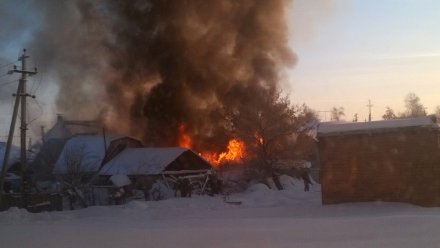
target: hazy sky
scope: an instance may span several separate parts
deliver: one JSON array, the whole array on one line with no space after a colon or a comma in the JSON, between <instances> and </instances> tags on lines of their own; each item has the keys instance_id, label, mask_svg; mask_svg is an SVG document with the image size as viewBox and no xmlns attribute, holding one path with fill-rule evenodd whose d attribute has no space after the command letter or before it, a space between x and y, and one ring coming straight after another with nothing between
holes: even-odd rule
<instances>
[{"instance_id":1,"label":"hazy sky","mask_svg":"<svg viewBox=\"0 0 440 248\"><path fill-rule=\"evenodd\" d=\"M434 0L336 0L332 1L322 0L297 0L289 22L291 26L292 46L299 59L297 66L290 73L291 98L297 102L305 102L316 110L325 111L334 106L343 106L346 110L346 120L352 120L354 113L358 113L360 121L368 117L367 100L371 99L373 106L373 119L381 119L387 105L397 112L403 111L404 107L403 99L410 92L416 93L427 108L427 113L433 112L435 107L440 104L440 1Z\"/></svg>"},{"instance_id":2,"label":"hazy sky","mask_svg":"<svg viewBox=\"0 0 440 248\"><path fill-rule=\"evenodd\" d=\"M334 106L343 106L346 111L346 120L352 120L354 113L358 113L361 121L368 117L367 106L369 98L373 104L373 119L379 120L388 105L397 112L404 111L403 98L410 92L416 93L429 112L433 111L436 105L440 105L440 11L440 1L436 0L295 0L288 18L290 29L290 42L299 59L297 65L289 72L287 77L289 92L294 102L307 104L314 109L320 111L327 111ZM39 68L41 72L28 86L34 90L41 84L36 92L39 103L45 108L42 113L34 101L29 101L36 111L30 114L29 119L40 118L30 125L34 133L39 129L39 120L54 120L56 114L52 104L56 89L44 72L44 68ZM0 49L1 57L15 61L25 40L29 37L32 24L38 20L38 16L29 15L21 24L17 19L17 27L1 28L0 37L3 41L3 45ZM5 101L0 101L0 140L4 140L9 124L13 97ZM0 97L10 95L16 88L3 85L13 79L4 75L7 68L2 66L8 61L0 61ZM5 14L19 17L21 12L8 4L0 5L0 15ZM26 4L21 4L22 8L26 8Z\"/></svg>"}]
</instances>

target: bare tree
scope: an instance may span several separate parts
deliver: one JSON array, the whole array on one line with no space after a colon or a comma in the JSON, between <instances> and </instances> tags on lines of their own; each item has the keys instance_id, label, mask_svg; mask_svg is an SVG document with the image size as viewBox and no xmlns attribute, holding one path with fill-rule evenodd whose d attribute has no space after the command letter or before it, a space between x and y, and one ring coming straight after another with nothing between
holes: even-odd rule
<instances>
[{"instance_id":1,"label":"bare tree","mask_svg":"<svg viewBox=\"0 0 440 248\"><path fill-rule=\"evenodd\" d=\"M351 122L358 122L358 113L355 113L353 117L353 121Z\"/></svg>"},{"instance_id":2,"label":"bare tree","mask_svg":"<svg viewBox=\"0 0 440 248\"><path fill-rule=\"evenodd\" d=\"M85 149L83 145L82 147L66 149L64 155L64 161L66 168L66 175L64 179L65 181L71 185L75 186L79 186L81 183L84 177L85 172L84 170L83 163L85 155Z\"/></svg>"},{"instance_id":3,"label":"bare tree","mask_svg":"<svg viewBox=\"0 0 440 248\"><path fill-rule=\"evenodd\" d=\"M434 113L437 118L440 118L440 106L436 106L435 111Z\"/></svg>"},{"instance_id":4,"label":"bare tree","mask_svg":"<svg viewBox=\"0 0 440 248\"><path fill-rule=\"evenodd\" d=\"M336 121L338 121L342 120L342 117L345 116L344 110L345 111L343 107L333 107L331 110L331 120Z\"/></svg>"},{"instance_id":5,"label":"bare tree","mask_svg":"<svg viewBox=\"0 0 440 248\"><path fill-rule=\"evenodd\" d=\"M73 205L77 198L79 202L82 207L87 207L87 202L84 197L83 191L85 190L83 183L85 182L86 172L84 166L85 150L85 146L79 147L74 147L64 150L64 160L66 168L66 173L63 179L64 184L68 186L66 191L69 197L71 209L74 209Z\"/></svg>"},{"instance_id":6,"label":"bare tree","mask_svg":"<svg viewBox=\"0 0 440 248\"><path fill-rule=\"evenodd\" d=\"M405 98L404 100L406 109L405 112L400 114L400 117L405 118L409 117L426 116L426 111L424 105L420 102L420 98L414 93L409 93Z\"/></svg>"},{"instance_id":7,"label":"bare tree","mask_svg":"<svg viewBox=\"0 0 440 248\"><path fill-rule=\"evenodd\" d=\"M391 109L388 105L386 108L385 114L381 117L385 120L396 119L397 117L393 109Z\"/></svg>"},{"instance_id":8,"label":"bare tree","mask_svg":"<svg viewBox=\"0 0 440 248\"><path fill-rule=\"evenodd\" d=\"M282 97L280 92L273 92L260 98L261 100L257 106L244 107L238 110L229 112L229 118L232 124L233 132L239 135L240 138L246 142L247 147L259 162L265 174L273 175L273 166L277 161L282 153L288 149L288 143L292 140L292 136L302 132L307 132L309 128L307 124L312 120L317 120L316 115L305 105L298 106L291 104L288 97Z\"/></svg>"}]
</instances>

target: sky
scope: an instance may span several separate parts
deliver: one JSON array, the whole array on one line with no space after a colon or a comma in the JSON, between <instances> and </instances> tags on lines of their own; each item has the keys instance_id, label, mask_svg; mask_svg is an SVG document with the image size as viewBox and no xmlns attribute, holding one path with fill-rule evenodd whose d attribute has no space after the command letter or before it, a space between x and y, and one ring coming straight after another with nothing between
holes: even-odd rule
<instances>
[{"instance_id":1,"label":"sky","mask_svg":"<svg viewBox=\"0 0 440 248\"><path fill-rule=\"evenodd\" d=\"M380 120L387 105L398 113L404 110L404 98L410 91L419 96L428 113L432 113L437 105L440 105L440 30L440 1L433 0L294 0L287 18L289 28L289 44L298 57L297 65L287 71L284 86L294 103L305 103L315 111L329 111L333 107L344 107L346 115L344 120L351 121L356 112L361 122L368 118L368 99L373 103L372 114L373 120ZM0 35L4 45L0 47L1 58L12 58L8 61L0 61L0 97L5 98L14 92L16 86L8 83L15 77L6 75L8 67L1 67L9 62L15 61L22 47L31 34L33 23L38 22L38 15L30 14L22 21L17 20L17 27L1 28ZM30 125L30 133L35 137L39 137L39 126L43 123L48 126L56 119L56 111L53 103L57 87L44 72L44 68L39 68L40 73L29 81L29 87L38 98L29 103L34 110L29 115L29 120L35 120ZM0 101L0 140L4 140L9 127L13 98ZM0 13L19 17L20 10L6 4L1 6ZM329 114L320 112L322 120L329 120ZM31 59L31 65L38 65L38 60ZM21 8L26 8L26 1L21 1Z\"/></svg>"},{"instance_id":2,"label":"sky","mask_svg":"<svg viewBox=\"0 0 440 248\"><path fill-rule=\"evenodd\" d=\"M387 105L397 112L404 112L404 98L410 91L418 95L430 114L434 111L435 107L440 104L440 30L440 1L432 0L319 0L315 1L297 0L289 17L291 46L298 56L299 60L295 68L290 71L288 79L291 99L295 102L304 102L316 111L328 111L334 106L345 108L347 122L351 121L357 112L360 120L368 119L368 99L373 103L372 114L373 120L380 120Z\"/></svg>"},{"instance_id":3,"label":"sky","mask_svg":"<svg viewBox=\"0 0 440 248\"><path fill-rule=\"evenodd\" d=\"M15 93L18 85L19 74L8 74L7 72L12 69L11 63L18 66L21 65L17 58L21 55L23 49L32 36L32 33L37 26L36 23L41 23L41 16L32 9L32 0L0 1L0 106L0 141L6 141L9 130L13 109L14 98L11 94ZM30 56L27 63L31 71L36 66L39 72L34 76L28 77L27 84L28 92L37 97L34 99L29 97L27 106L30 110L27 117L29 125L29 129L28 133L34 141L40 138L40 125L52 126L56 118L56 108L53 103L58 89L54 81L50 79L44 68L39 66L38 59L34 57L32 51L28 50L27 53ZM14 136L14 144L19 144L19 120L18 118ZM2 16L11 21L13 25L1 23Z\"/></svg>"}]
</instances>

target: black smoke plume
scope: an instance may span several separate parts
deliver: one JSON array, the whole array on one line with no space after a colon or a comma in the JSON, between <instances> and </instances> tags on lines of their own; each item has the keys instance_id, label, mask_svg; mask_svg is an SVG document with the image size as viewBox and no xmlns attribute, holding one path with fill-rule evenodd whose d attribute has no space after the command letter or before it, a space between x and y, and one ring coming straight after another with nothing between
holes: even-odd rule
<instances>
[{"instance_id":1,"label":"black smoke plume","mask_svg":"<svg viewBox=\"0 0 440 248\"><path fill-rule=\"evenodd\" d=\"M141 138L149 145L177 145L178 126L184 124L196 147L216 148L214 144L225 144L228 138L228 123L224 111L240 111L240 108L252 106L261 99L277 92L281 74L285 68L295 65L296 59L288 45L288 30L286 20L287 9L291 1L285 0L121 0L102 1L82 0L72 1L41 0L31 2L41 16L41 23L33 33L29 46L40 61L39 67L44 67L58 83L60 89L57 100L57 108L72 118L83 118L99 114L108 127Z\"/></svg>"},{"instance_id":2,"label":"black smoke plume","mask_svg":"<svg viewBox=\"0 0 440 248\"><path fill-rule=\"evenodd\" d=\"M224 116L224 109L239 109L243 106L251 106L266 95L276 91L280 74L284 68L295 64L295 57L288 47L286 16L288 1L280 0L263 1L259 0L236 1L232 0L204 1L155 0L151 1L126 1L112 2L109 11L116 14L112 27L113 41L109 45L112 52L111 65L115 78L108 81L107 88L116 116L127 113L129 107L130 129L135 133L142 135L145 140L156 145L168 145L176 144L179 124L184 123L195 141L195 145L208 147L212 140L224 141L227 125ZM128 92L125 96L120 92Z\"/></svg>"}]
</instances>

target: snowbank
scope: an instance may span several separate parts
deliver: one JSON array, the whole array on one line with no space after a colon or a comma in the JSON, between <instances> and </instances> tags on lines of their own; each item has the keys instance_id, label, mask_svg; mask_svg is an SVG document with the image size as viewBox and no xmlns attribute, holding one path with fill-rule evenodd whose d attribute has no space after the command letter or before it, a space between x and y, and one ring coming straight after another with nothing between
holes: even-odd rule
<instances>
[{"instance_id":1,"label":"snowbank","mask_svg":"<svg viewBox=\"0 0 440 248\"><path fill-rule=\"evenodd\" d=\"M209 247L256 247L303 247L307 248L320 247L332 248L349 247L437 247L440 242L438 231L440 224L440 208L422 208L406 204L388 203L367 203L321 206L319 192L304 192L301 187L294 187L290 190L275 191L264 185L251 185L247 192L231 195L231 198L240 199L244 204L236 205L225 203L222 197L212 197L204 196L189 198L175 198L156 202L134 201L125 205L96 207L73 211L32 214L16 208L0 213L0 237L3 247L43 247L47 248L70 247L104 247L108 248L119 247L174 247L186 248ZM292 183L292 179L286 177L281 180Z\"/></svg>"}]
</instances>

